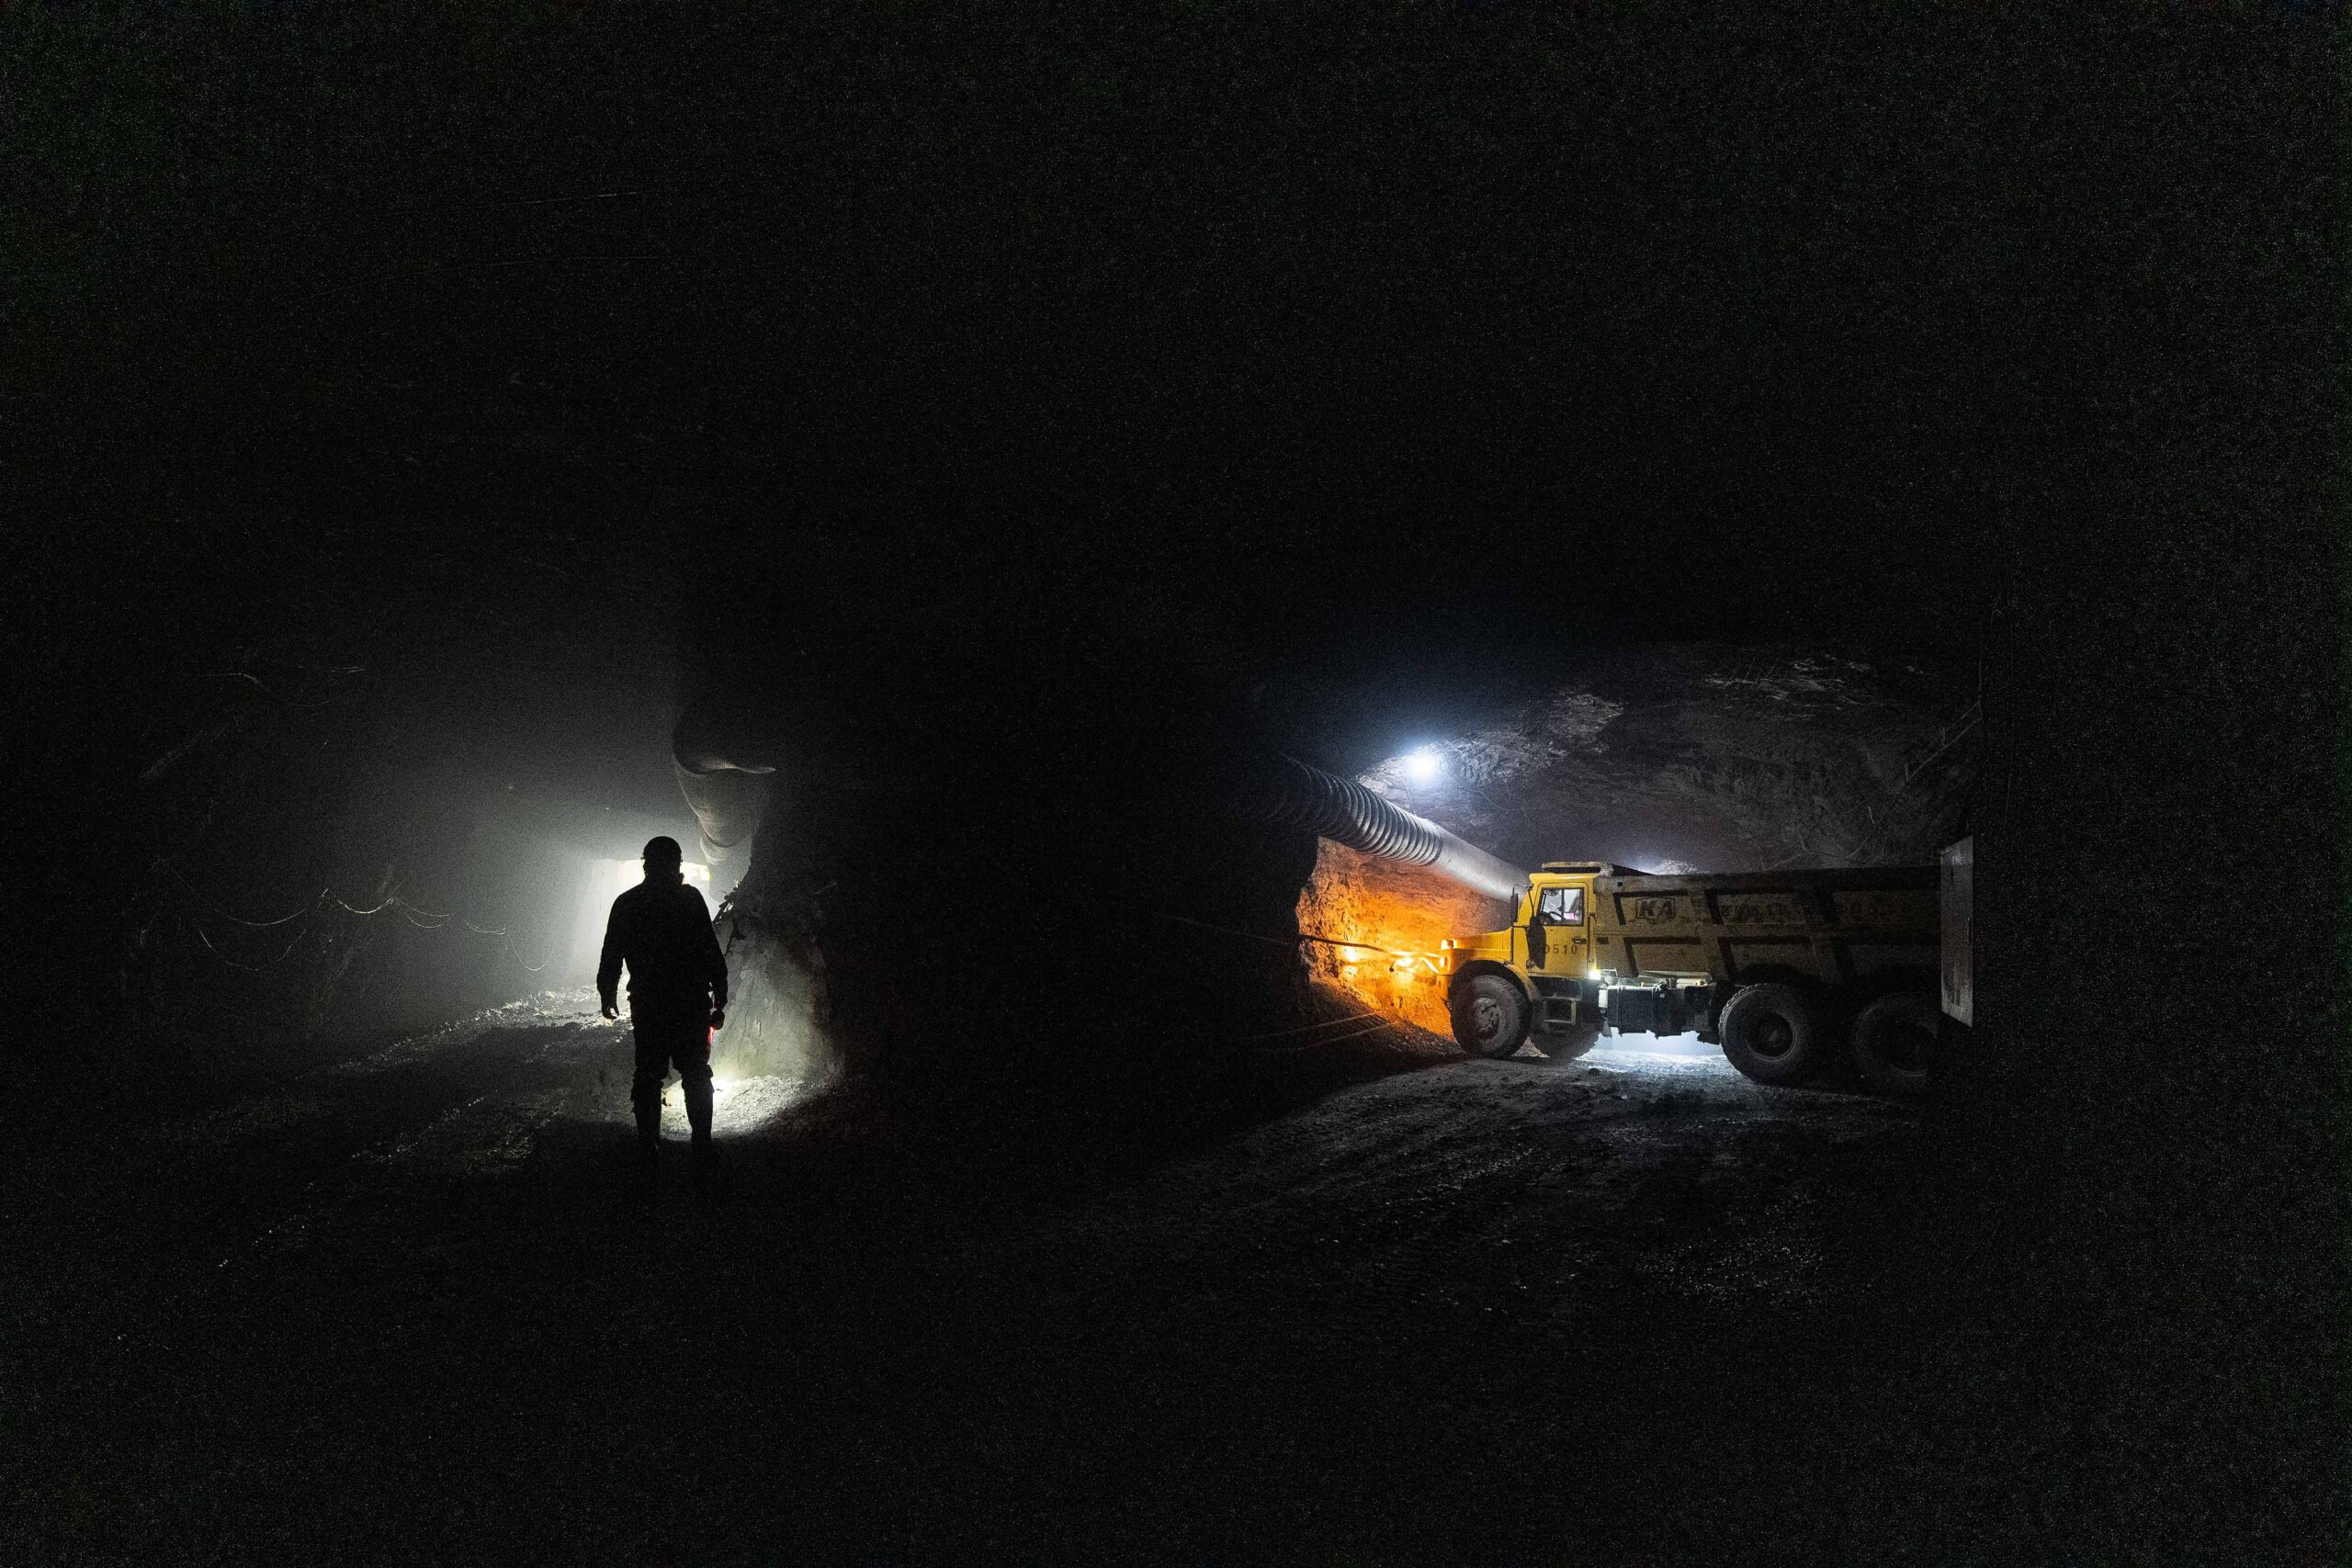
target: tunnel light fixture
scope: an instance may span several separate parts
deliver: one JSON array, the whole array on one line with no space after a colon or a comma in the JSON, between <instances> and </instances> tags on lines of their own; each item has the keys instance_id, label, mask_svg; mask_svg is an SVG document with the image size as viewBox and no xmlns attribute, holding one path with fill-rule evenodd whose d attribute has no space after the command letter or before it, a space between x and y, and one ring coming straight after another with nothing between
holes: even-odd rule
<instances>
[{"instance_id":1,"label":"tunnel light fixture","mask_svg":"<svg viewBox=\"0 0 2352 1568\"><path fill-rule=\"evenodd\" d=\"M1424 746L1408 754L1402 761L1402 772L1408 782L1417 784L1430 784L1437 782L1446 774L1445 761L1442 753L1436 746Z\"/></svg>"}]
</instances>

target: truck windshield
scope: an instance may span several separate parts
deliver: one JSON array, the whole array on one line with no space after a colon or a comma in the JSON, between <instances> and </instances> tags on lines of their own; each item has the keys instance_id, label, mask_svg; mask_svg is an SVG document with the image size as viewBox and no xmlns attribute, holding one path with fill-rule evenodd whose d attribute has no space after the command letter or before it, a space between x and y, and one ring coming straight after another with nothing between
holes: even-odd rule
<instances>
[{"instance_id":1,"label":"truck windshield","mask_svg":"<svg viewBox=\"0 0 2352 1568\"><path fill-rule=\"evenodd\" d=\"M1579 886L1559 886L1545 889L1540 894L1536 919L1546 924L1580 925L1583 921L1583 888Z\"/></svg>"}]
</instances>

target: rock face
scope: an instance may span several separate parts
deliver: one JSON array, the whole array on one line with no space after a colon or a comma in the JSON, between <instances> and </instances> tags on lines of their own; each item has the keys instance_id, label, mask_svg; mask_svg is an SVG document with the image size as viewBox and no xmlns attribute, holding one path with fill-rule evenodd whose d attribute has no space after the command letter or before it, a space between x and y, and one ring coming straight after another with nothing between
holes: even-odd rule
<instances>
[{"instance_id":1,"label":"rock face","mask_svg":"<svg viewBox=\"0 0 2352 1568\"><path fill-rule=\"evenodd\" d=\"M1272 837L1218 807L1209 782L1225 694L1129 640L1082 630L903 621L884 640L815 606L765 636L751 613L726 664L705 667L696 700L738 713L776 769L775 795L729 909L748 1031L784 1065L846 1075L900 1114L943 1134L1019 1141L1042 1131L1114 1143L1170 1092L1170 1075L1283 1018L1305 987L1289 915L1314 859L1312 839ZM854 682L834 677L819 660L854 669Z\"/></svg>"},{"instance_id":2,"label":"rock face","mask_svg":"<svg viewBox=\"0 0 2352 1568\"><path fill-rule=\"evenodd\" d=\"M1666 645L1603 651L1580 660L1554 693L1431 741L1438 766L1419 777L1407 756L1385 759L1364 773L1371 787L1521 863L1548 859L1605 859L1649 869L1751 870L1780 864L1861 865L1928 862L1954 833L1974 775L1972 694L1954 678L1911 665L1874 665L1804 649Z\"/></svg>"},{"instance_id":3,"label":"rock face","mask_svg":"<svg viewBox=\"0 0 2352 1568\"><path fill-rule=\"evenodd\" d=\"M730 990L729 1026L714 1039L713 1067L720 1077L790 1079L806 1092L828 1087L840 1079L842 1056L822 1024L827 996L823 950L811 940L811 912L804 900L765 895L747 886L732 894L718 912L718 933L729 966Z\"/></svg>"},{"instance_id":4,"label":"rock face","mask_svg":"<svg viewBox=\"0 0 2352 1568\"><path fill-rule=\"evenodd\" d=\"M1302 934L1340 940L1306 942L1302 950L1308 973L1340 986L1372 1006L1442 1036L1450 1031L1444 990L1433 960L1443 940L1469 932L1496 930L1510 921L1511 908L1419 868L1375 861L1343 845L1323 841L1309 885L1301 894L1296 915Z\"/></svg>"}]
</instances>

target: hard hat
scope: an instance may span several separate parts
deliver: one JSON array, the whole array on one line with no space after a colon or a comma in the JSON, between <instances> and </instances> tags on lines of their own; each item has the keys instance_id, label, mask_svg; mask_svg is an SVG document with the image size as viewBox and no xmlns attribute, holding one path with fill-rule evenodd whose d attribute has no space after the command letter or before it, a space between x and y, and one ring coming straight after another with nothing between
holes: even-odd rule
<instances>
[{"instance_id":1,"label":"hard hat","mask_svg":"<svg viewBox=\"0 0 2352 1568\"><path fill-rule=\"evenodd\" d=\"M640 858L649 863L662 863L675 865L683 863L683 852L678 841L667 835L653 837L646 843Z\"/></svg>"}]
</instances>

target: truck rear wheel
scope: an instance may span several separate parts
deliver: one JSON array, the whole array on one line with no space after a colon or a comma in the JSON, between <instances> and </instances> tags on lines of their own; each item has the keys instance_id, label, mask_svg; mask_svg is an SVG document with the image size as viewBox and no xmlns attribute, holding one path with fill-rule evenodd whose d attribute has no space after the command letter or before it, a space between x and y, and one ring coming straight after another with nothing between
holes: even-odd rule
<instances>
[{"instance_id":1,"label":"truck rear wheel","mask_svg":"<svg viewBox=\"0 0 2352 1568\"><path fill-rule=\"evenodd\" d=\"M1918 1098L1929 1090L1928 1060L1939 1033L1940 1011L1935 1002L1918 993L1902 992L1881 997L1864 1008L1853 1024L1850 1046L1853 1064L1864 1082L1878 1092L1900 1098Z\"/></svg>"},{"instance_id":2,"label":"truck rear wheel","mask_svg":"<svg viewBox=\"0 0 2352 1568\"><path fill-rule=\"evenodd\" d=\"M1453 1036L1462 1048L1473 1055L1493 1058L1510 1056L1527 1038L1529 1005L1514 981L1492 973L1473 976L1457 992L1451 1012Z\"/></svg>"},{"instance_id":3,"label":"truck rear wheel","mask_svg":"<svg viewBox=\"0 0 2352 1568\"><path fill-rule=\"evenodd\" d=\"M1772 1085L1789 1085L1798 1082L1820 1066L1825 1032L1815 1003L1803 990L1786 984L1766 983L1748 986L1736 992L1725 1006L1718 1028L1724 1055L1737 1070L1754 1081Z\"/></svg>"}]
</instances>

